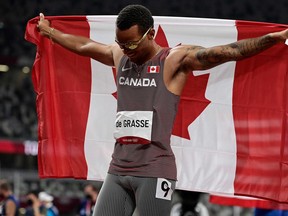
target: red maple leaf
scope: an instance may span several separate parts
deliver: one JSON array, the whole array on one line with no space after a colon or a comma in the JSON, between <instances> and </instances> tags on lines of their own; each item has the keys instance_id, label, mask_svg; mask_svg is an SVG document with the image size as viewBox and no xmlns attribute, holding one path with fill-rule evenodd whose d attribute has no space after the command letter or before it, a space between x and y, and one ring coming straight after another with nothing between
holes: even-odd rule
<instances>
[{"instance_id":1,"label":"red maple leaf","mask_svg":"<svg viewBox=\"0 0 288 216\"><path fill-rule=\"evenodd\" d=\"M186 83L181 96L177 114L175 119L174 126L172 133L172 135L178 136L183 138L190 139L189 133L188 131L188 127L203 111L211 102L205 98L205 92L209 77L209 74L198 76L194 76L192 72L191 72Z\"/></svg>"},{"instance_id":2,"label":"red maple leaf","mask_svg":"<svg viewBox=\"0 0 288 216\"><path fill-rule=\"evenodd\" d=\"M205 98L205 92L209 77L209 74L199 76L195 77L191 71L181 96L177 114L175 119L174 126L172 133L172 135L188 139L190 139L188 130L188 126L202 113L205 108L209 105L210 101ZM157 33L155 39L156 43L163 47L169 47L169 45L165 34L161 26L159 25ZM116 82L116 69L112 68L113 73L115 82ZM114 92L112 95L117 99L117 92Z\"/></svg>"},{"instance_id":3,"label":"red maple leaf","mask_svg":"<svg viewBox=\"0 0 288 216\"><path fill-rule=\"evenodd\" d=\"M178 108L178 112L175 119L174 126L172 133L172 135L188 139L190 139L188 130L188 126L202 113L205 108L209 105L210 101L205 98L205 92L209 77L209 75L194 76L192 72L191 72L184 88L181 96L180 101ZM164 32L160 24L155 38L156 42L163 47L169 47L169 45Z\"/></svg>"}]
</instances>

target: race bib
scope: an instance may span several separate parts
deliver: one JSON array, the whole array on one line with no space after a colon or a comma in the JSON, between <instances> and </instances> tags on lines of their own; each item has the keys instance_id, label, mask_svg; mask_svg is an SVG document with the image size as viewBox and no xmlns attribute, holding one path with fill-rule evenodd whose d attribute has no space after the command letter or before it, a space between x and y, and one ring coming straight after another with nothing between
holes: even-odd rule
<instances>
[{"instance_id":1,"label":"race bib","mask_svg":"<svg viewBox=\"0 0 288 216\"><path fill-rule=\"evenodd\" d=\"M156 194L156 198L160 199L171 200L173 191L172 184L169 180L163 178L159 178L157 179Z\"/></svg>"},{"instance_id":2,"label":"race bib","mask_svg":"<svg viewBox=\"0 0 288 216\"><path fill-rule=\"evenodd\" d=\"M118 142L122 144L149 144L151 141L152 128L152 124L153 112L151 111L120 111L122 112L118 112L116 116L114 137L117 141Z\"/></svg>"}]
</instances>

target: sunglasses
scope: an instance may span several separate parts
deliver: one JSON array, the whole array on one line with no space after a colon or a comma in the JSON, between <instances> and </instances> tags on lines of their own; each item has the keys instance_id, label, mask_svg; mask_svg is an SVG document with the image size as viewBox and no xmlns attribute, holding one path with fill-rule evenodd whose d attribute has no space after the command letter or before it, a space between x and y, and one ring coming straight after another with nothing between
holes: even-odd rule
<instances>
[{"instance_id":1,"label":"sunglasses","mask_svg":"<svg viewBox=\"0 0 288 216\"><path fill-rule=\"evenodd\" d=\"M135 50L144 39L148 33L152 28L151 26L144 34L141 39L140 39L137 41L133 41L125 43L120 43L116 38L115 41L121 48L123 48L131 50Z\"/></svg>"}]
</instances>

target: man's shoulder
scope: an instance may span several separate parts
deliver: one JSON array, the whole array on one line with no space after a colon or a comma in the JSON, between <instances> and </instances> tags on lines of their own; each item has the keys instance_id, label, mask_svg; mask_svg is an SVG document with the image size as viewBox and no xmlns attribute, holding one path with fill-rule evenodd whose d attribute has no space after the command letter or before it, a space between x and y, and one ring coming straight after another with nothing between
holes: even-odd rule
<instances>
[{"instance_id":1,"label":"man's shoulder","mask_svg":"<svg viewBox=\"0 0 288 216\"><path fill-rule=\"evenodd\" d=\"M6 200L6 204L9 205L17 205L18 202L14 196L9 196Z\"/></svg>"},{"instance_id":2,"label":"man's shoulder","mask_svg":"<svg viewBox=\"0 0 288 216\"><path fill-rule=\"evenodd\" d=\"M183 57L181 56L184 56L185 52L185 50L184 46L180 45L177 46L172 48L171 47L166 57L166 62L172 62L172 64L175 64L175 62L180 62Z\"/></svg>"}]
</instances>

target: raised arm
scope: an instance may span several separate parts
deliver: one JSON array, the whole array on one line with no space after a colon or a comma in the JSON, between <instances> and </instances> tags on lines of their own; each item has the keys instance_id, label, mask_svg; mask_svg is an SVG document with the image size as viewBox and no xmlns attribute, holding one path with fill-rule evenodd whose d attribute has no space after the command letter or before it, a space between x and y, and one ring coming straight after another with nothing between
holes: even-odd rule
<instances>
[{"instance_id":1,"label":"raised arm","mask_svg":"<svg viewBox=\"0 0 288 216\"><path fill-rule=\"evenodd\" d=\"M278 43L285 43L288 37L288 29L282 31L268 34L260 37L241 40L230 44L208 48L205 48L197 46L182 46L182 62L179 63L182 68L187 71L208 69L229 61L235 61L243 59L257 54L269 48Z\"/></svg>"},{"instance_id":2,"label":"raised arm","mask_svg":"<svg viewBox=\"0 0 288 216\"><path fill-rule=\"evenodd\" d=\"M208 48L205 48L200 46L184 45L178 46L172 49L169 54L166 60L165 65L165 73L164 80L167 87L170 91L177 95L180 95L183 89L187 79L189 72L196 70L203 70L208 69L229 61L234 61L243 59L257 54L269 48L278 43L283 43L287 40L288 36L288 30L268 34L260 37L248 39L241 40L230 44Z\"/></svg>"},{"instance_id":3,"label":"raised arm","mask_svg":"<svg viewBox=\"0 0 288 216\"><path fill-rule=\"evenodd\" d=\"M64 33L50 26L50 22L46 19L42 13L40 13L40 19L37 26L39 30L41 35L50 38L54 42L75 53L81 55L90 57L104 64L111 66L115 66L119 58L119 55L121 55L121 51L118 45L114 44L108 45L96 42L86 37Z\"/></svg>"}]
</instances>

